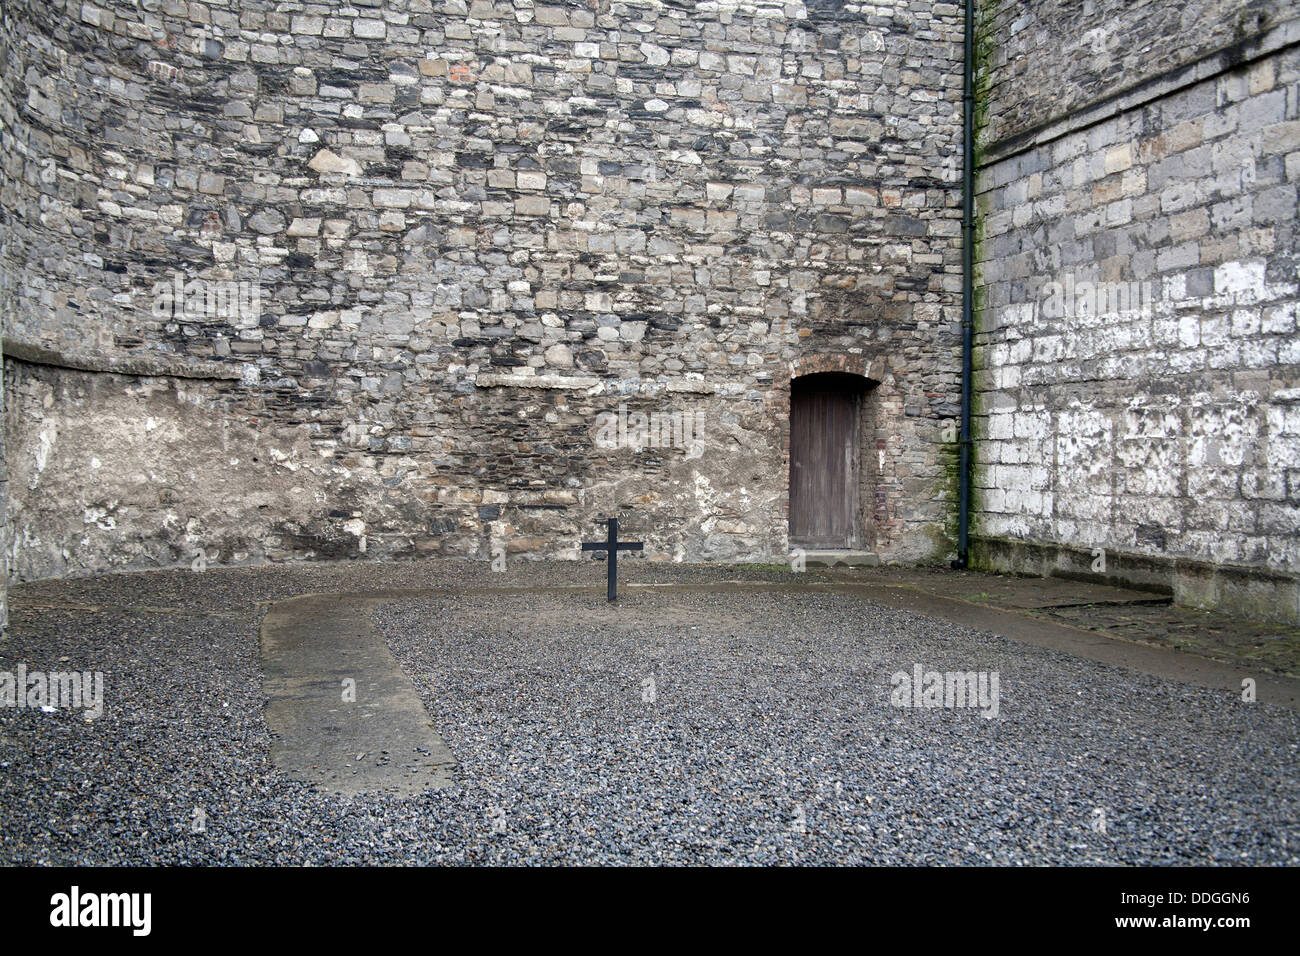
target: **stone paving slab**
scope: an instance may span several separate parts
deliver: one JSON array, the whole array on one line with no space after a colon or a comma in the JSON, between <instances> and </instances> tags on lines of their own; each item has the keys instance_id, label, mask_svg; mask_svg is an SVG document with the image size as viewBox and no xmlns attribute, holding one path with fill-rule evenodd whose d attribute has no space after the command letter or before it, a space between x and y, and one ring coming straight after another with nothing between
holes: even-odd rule
<instances>
[{"instance_id":1,"label":"stone paving slab","mask_svg":"<svg viewBox=\"0 0 1300 956\"><path fill-rule=\"evenodd\" d=\"M418 694L370 623L370 601L353 597L308 596L279 602L269 610L262 625L260 646L267 721L272 737L271 756L276 765L290 775L331 792L353 795L368 792L412 794L449 784L454 757L434 728Z\"/></svg>"}]
</instances>

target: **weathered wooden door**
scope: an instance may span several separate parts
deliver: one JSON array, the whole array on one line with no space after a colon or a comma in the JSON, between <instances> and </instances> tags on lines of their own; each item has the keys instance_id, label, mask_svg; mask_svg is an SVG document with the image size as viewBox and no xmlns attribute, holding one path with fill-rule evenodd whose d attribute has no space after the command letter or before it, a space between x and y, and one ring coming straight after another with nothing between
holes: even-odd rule
<instances>
[{"instance_id":1,"label":"weathered wooden door","mask_svg":"<svg viewBox=\"0 0 1300 956\"><path fill-rule=\"evenodd\" d=\"M792 545L807 548L851 548L857 546L857 484L858 392L831 377L813 376L792 383L790 428L790 477L789 536Z\"/></svg>"}]
</instances>

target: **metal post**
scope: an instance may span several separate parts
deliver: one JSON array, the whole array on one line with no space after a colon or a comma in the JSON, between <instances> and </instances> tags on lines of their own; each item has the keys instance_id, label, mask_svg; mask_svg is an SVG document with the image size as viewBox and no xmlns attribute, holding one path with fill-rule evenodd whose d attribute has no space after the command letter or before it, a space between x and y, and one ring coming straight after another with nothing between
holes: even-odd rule
<instances>
[{"instance_id":1,"label":"metal post","mask_svg":"<svg viewBox=\"0 0 1300 956\"><path fill-rule=\"evenodd\" d=\"M616 576L617 570L616 566L618 549L618 523L617 518L609 518L608 523L607 581L607 600L616 601Z\"/></svg>"}]
</instances>

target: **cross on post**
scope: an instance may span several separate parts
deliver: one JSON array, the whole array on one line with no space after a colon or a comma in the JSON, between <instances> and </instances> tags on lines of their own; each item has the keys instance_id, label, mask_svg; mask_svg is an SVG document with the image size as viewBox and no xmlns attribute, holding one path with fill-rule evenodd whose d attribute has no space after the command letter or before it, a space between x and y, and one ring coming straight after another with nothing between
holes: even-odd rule
<instances>
[{"instance_id":1,"label":"cross on post","mask_svg":"<svg viewBox=\"0 0 1300 956\"><path fill-rule=\"evenodd\" d=\"M608 531L607 540L602 542L583 542L580 547L584 551L607 551L607 599L612 602L617 600L616 588L617 580L617 553L621 550L628 550L639 551L643 549L643 542L621 542L617 541L618 533L618 518L612 517L607 520Z\"/></svg>"}]
</instances>

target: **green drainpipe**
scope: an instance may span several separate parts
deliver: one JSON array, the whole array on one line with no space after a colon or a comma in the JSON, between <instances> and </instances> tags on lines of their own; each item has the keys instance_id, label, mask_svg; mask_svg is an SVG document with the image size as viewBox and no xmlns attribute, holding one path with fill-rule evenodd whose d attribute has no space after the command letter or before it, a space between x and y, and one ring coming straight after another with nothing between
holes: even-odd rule
<instances>
[{"instance_id":1,"label":"green drainpipe","mask_svg":"<svg viewBox=\"0 0 1300 956\"><path fill-rule=\"evenodd\" d=\"M963 73L963 156L962 267L962 379L959 474L958 552L952 567L961 569L968 567L972 453L971 424L972 417L974 209L974 86L975 0L965 0L965 27Z\"/></svg>"}]
</instances>

